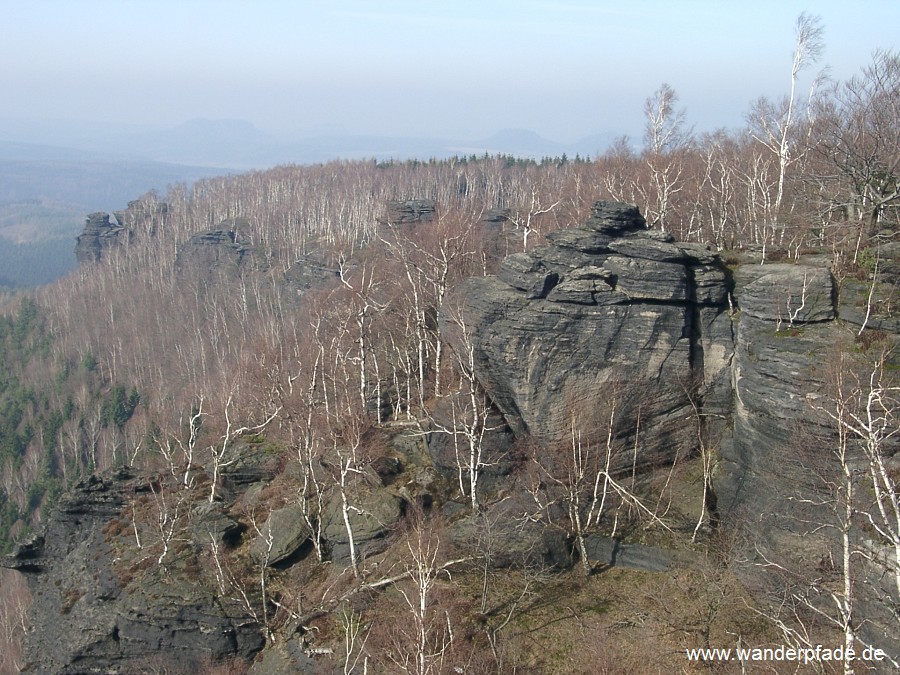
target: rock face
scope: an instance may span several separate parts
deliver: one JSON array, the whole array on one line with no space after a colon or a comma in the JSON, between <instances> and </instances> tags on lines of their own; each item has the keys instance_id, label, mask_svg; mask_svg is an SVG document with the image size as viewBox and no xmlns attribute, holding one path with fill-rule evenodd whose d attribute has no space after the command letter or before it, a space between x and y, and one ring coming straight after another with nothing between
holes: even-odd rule
<instances>
[{"instance_id":1,"label":"rock face","mask_svg":"<svg viewBox=\"0 0 900 675\"><path fill-rule=\"evenodd\" d=\"M615 418L629 421L617 428L622 448L633 446L635 406L641 406L639 465L653 465L670 458L678 448L689 447L696 423L689 394L695 384L702 386L698 395L715 407L718 397L726 397L732 343L731 322L727 310L728 278L719 259L698 246L678 244L662 233L649 231L635 206L600 201L585 225L549 234L552 245L505 258L497 277L473 278L462 284L459 313L468 330L461 332L459 319L445 311L441 325L448 339L461 349L460 340L471 339L475 353L477 379L517 436L529 434L547 444L565 439L573 421L586 427L611 413L609 402L616 401Z\"/></svg>"},{"instance_id":2,"label":"rock face","mask_svg":"<svg viewBox=\"0 0 900 675\"><path fill-rule=\"evenodd\" d=\"M109 213L98 212L89 215L86 220L85 227L81 235L77 236L75 251L78 262L82 264L97 262L103 257L104 252L119 244L129 236L129 230L119 224L111 222Z\"/></svg>"},{"instance_id":3,"label":"rock face","mask_svg":"<svg viewBox=\"0 0 900 675\"><path fill-rule=\"evenodd\" d=\"M339 277L339 268L328 261L323 251L313 251L299 256L285 273L285 283L299 293L327 287L336 283Z\"/></svg>"},{"instance_id":4,"label":"rock face","mask_svg":"<svg viewBox=\"0 0 900 675\"><path fill-rule=\"evenodd\" d=\"M218 229L212 231L194 235L180 247L176 259L176 269L181 271L192 270L211 272L223 272L226 276L235 275L242 269L248 249L239 240L236 231L232 229Z\"/></svg>"},{"instance_id":5,"label":"rock face","mask_svg":"<svg viewBox=\"0 0 900 675\"><path fill-rule=\"evenodd\" d=\"M634 206L605 202L596 204L587 224L547 235L552 245L505 258L496 277L474 278L463 283L458 302L440 317L445 337L459 350L474 349L476 378L517 437L529 435L548 445L566 438L573 420L589 428L591 410L607 417L615 400L620 453L615 468L625 469L633 458L639 472L695 449L699 413L706 438L720 460L714 472L713 504L729 527L747 530L754 544L740 554L752 559L762 554L801 571L836 557L833 530L811 530L811 523L824 523L822 468L833 461L834 428L816 412L811 398L826 392L839 338L847 336L838 315L859 326L866 320L867 285L846 281L843 299L831 273L822 263L743 265L732 277L716 256L699 246L677 243L662 233L648 231ZM857 588L856 600L868 621L862 634L873 643L896 650L899 645L888 639L892 619L880 597L890 597L883 566L873 565L859 572L868 580ZM897 326L879 304L890 291L880 287L873 295L876 307L867 324L884 332ZM744 576L753 588L776 591L774 577L764 567L747 565ZM593 554L597 560L617 560L618 543L595 540ZM634 565L663 570L661 559ZM452 530L458 534L472 528L464 518Z\"/></svg>"},{"instance_id":6,"label":"rock face","mask_svg":"<svg viewBox=\"0 0 900 675\"><path fill-rule=\"evenodd\" d=\"M726 510L742 509L760 513L796 513L796 505L789 507L782 501L800 485L809 482L809 472L799 465L785 460L785 449L809 442L810 438L828 437L828 431L815 422L806 393L823 391L827 374L823 366L840 330L834 320L834 283L829 270L793 265L742 266L735 275L735 296L741 312L737 324L733 367L734 403L732 414L734 426L734 441L723 445L723 456L726 466L722 473L720 503Z\"/></svg>"},{"instance_id":7,"label":"rock face","mask_svg":"<svg viewBox=\"0 0 900 675\"><path fill-rule=\"evenodd\" d=\"M386 213L382 221L391 224L399 224L424 223L431 222L434 218L436 210L436 202L431 199L412 199L403 201L389 201L386 205Z\"/></svg>"},{"instance_id":8,"label":"rock face","mask_svg":"<svg viewBox=\"0 0 900 675\"><path fill-rule=\"evenodd\" d=\"M817 410L834 392L831 382L841 367L837 346L859 330L837 321L838 310L866 296L869 290L848 284L841 299L832 274L822 266L792 265L742 266L735 275L735 297L740 310L733 357L733 405L729 412L734 434L722 436L719 448L722 462L716 483L719 507L730 527L745 530L752 542L743 554L760 562L764 557L790 569L800 570L800 577L821 574L840 554L837 530L832 527L837 517L832 509L838 496L832 492L839 470L835 454L837 443L835 425ZM887 587L884 562L870 564L861 559L855 567L860 580L854 592L855 612L867 618L859 633L863 640L895 654L900 647L895 619L884 600L896 592ZM781 593L784 589L767 567L747 565L740 572L750 587ZM873 314L871 327L881 327L893 323ZM851 465L863 467L851 444ZM869 535L862 529L852 535L865 542ZM847 311L849 323L859 322L859 314Z\"/></svg>"},{"instance_id":9,"label":"rock face","mask_svg":"<svg viewBox=\"0 0 900 675\"><path fill-rule=\"evenodd\" d=\"M264 646L260 627L236 606L221 603L212 589L183 577L150 575L145 583L128 584L114 564L116 553L107 528L125 505L150 488L125 468L100 477L95 476L76 485L60 502L41 537L18 549L1 563L25 574L33 597L31 624L41 628L28 635L25 654L33 672L58 673L114 672L142 672L155 663L185 671L198 669L202 658L221 658L237 654L249 658Z\"/></svg>"}]
</instances>

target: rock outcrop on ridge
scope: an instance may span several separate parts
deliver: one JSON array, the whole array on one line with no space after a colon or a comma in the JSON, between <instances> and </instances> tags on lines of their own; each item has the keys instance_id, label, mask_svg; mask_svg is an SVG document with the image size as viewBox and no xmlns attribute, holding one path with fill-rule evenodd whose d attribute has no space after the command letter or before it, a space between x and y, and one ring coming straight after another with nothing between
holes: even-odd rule
<instances>
[{"instance_id":1,"label":"rock outcrop on ridge","mask_svg":"<svg viewBox=\"0 0 900 675\"><path fill-rule=\"evenodd\" d=\"M92 263L100 260L105 251L119 244L130 235L129 230L116 222L111 221L109 214L102 212L98 212L89 215L86 220L85 227L81 235L77 237L75 250L76 258L80 264Z\"/></svg>"},{"instance_id":2,"label":"rock outcrop on ridge","mask_svg":"<svg viewBox=\"0 0 900 675\"><path fill-rule=\"evenodd\" d=\"M651 466L664 462L695 442L698 410L703 403L718 410L728 404L733 325L728 310L729 280L723 263L701 246L675 243L669 235L649 229L635 206L601 201L594 206L591 218L581 227L557 231L547 237L553 244L505 258L497 277L468 279L442 313L442 328L457 350L474 349L476 378L517 436L528 434L547 444L566 439L573 425L588 427L614 414L624 461L631 461L636 434L639 438L638 465Z\"/></svg>"}]
</instances>

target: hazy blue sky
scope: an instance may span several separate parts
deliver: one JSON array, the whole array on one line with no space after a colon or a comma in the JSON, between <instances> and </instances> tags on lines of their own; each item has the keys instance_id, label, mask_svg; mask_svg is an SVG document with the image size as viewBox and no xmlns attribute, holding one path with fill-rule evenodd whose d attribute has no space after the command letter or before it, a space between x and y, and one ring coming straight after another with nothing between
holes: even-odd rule
<instances>
[{"instance_id":1,"label":"hazy blue sky","mask_svg":"<svg viewBox=\"0 0 900 675\"><path fill-rule=\"evenodd\" d=\"M804 10L822 17L827 47L821 65L830 64L834 77L847 78L868 62L875 48L897 49L900 30L900 3L896 0L829 1L731 0L594 0L386 0L243 0L0 0L0 118L59 118L170 127L192 118L244 118L265 130L479 138L504 128L527 127L550 139L565 142L599 132L640 132L643 100L663 82L672 84L698 130L740 125L751 101L762 95L777 96L787 92L796 16Z\"/></svg>"}]
</instances>

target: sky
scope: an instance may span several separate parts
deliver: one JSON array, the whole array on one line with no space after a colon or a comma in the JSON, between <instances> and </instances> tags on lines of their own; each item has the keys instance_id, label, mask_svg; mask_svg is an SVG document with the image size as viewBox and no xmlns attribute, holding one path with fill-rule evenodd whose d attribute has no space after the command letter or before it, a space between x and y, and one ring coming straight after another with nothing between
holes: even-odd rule
<instances>
[{"instance_id":1,"label":"sky","mask_svg":"<svg viewBox=\"0 0 900 675\"><path fill-rule=\"evenodd\" d=\"M699 131L740 127L752 101L761 96L778 97L788 92L796 17L803 11L819 16L825 29L825 51L818 67L829 66L832 77L845 80L870 62L875 49L898 50L900 38L900 2L893 0L830 1L734 0L369 0L0 0L0 141L10 120L69 120L107 125L166 128L195 118L248 120L265 132L296 135L349 134L477 139L507 128L525 128L564 144L592 134L642 134L644 101L664 82L675 88L690 123Z\"/></svg>"}]
</instances>

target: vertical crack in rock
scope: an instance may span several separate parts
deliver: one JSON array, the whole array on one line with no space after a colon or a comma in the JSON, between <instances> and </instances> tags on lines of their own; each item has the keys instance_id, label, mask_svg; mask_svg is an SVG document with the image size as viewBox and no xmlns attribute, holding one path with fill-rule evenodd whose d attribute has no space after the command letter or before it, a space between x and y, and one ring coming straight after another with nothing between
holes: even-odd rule
<instances>
[{"instance_id":1,"label":"vertical crack in rock","mask_svg":"<svg viewBox=\"0 0 900 675\"><path fill-rule=\"evenodd\" d=\"M702 311L723 314L727 295L726 274L719 259L699 246L675 243L667 234L650 230L635 206L616 202L596 202L587 223L549 234L550 245L506 258L497 277L468 279L461 287L461 308L476 342L478 380L516 435L530 434L541 443L554 443L566 438L573 414L593 416L607 403L614 389L639 393L642 424L638 465L655 466L670 460L683 448L696 446L696 430L688 384L697 381L700 390L719 379L705 372L707 346L731 353L730 333L721 330L714 338L705 336ZM634 425L623 419L622 446L633 447ZM444 330L452 345L454 331ZM718 337L726 338L726 344L713 344Z\"/></svg>"}]
</instances>

